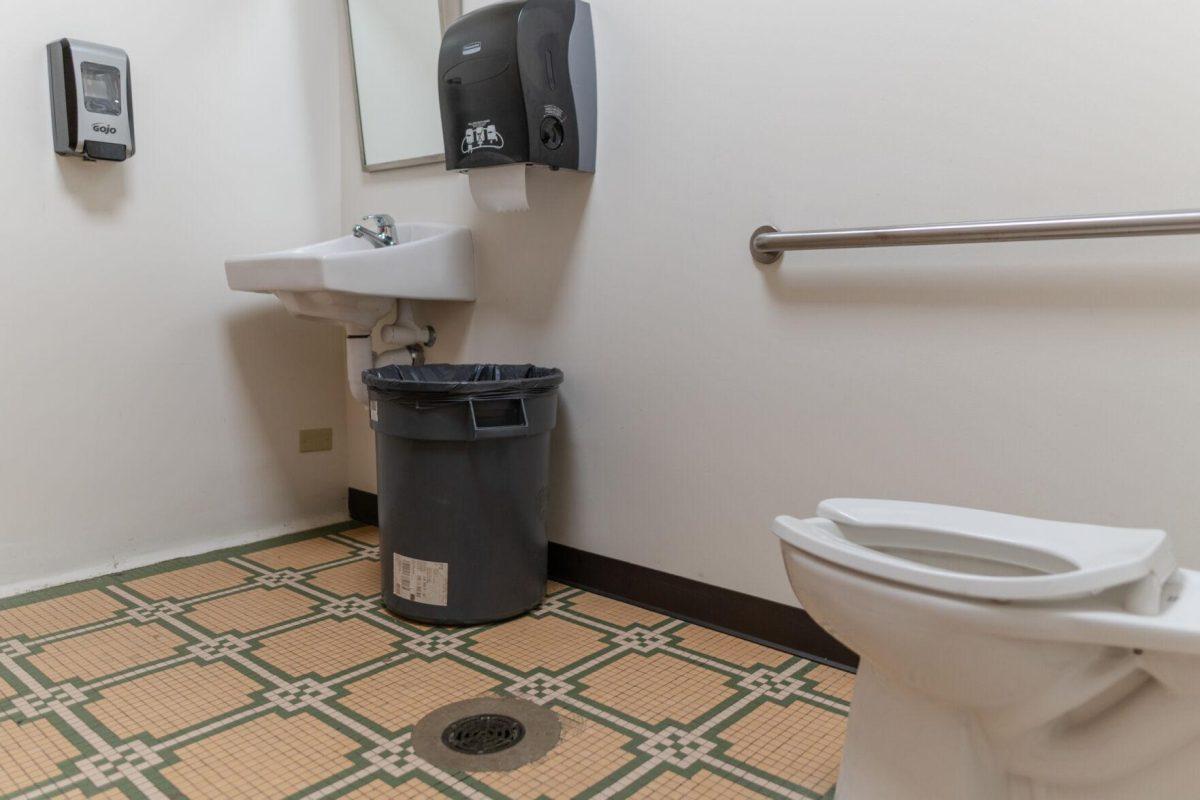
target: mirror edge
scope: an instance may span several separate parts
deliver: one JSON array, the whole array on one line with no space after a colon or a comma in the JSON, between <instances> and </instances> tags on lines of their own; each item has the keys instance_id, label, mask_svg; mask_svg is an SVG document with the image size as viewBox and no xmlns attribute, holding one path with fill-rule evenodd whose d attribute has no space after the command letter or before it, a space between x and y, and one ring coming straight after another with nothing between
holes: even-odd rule
<instances>
[{"instance_id":1,"label":"mirror edge","mask_svg":"<svg viewBox=\"0 0 1200 800\"><path fill-rule=\"evenodd\" d=\"M364 172L377 172L406 167L445 162L445 152L377 164L367 163L357 76L357 64L354 52L353 23L350 5L351 0L345 0L346 18L347 24L346 31L348 39L355 107L355 111L361 166ZM462 15L462 0L438 0L442 33Z\"/></svg>"}]
</instances>

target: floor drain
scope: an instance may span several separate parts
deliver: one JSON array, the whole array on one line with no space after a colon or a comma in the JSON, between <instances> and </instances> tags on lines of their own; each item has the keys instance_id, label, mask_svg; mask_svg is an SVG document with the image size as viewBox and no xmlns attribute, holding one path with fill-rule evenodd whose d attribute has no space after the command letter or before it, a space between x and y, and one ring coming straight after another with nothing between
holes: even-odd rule
<instances>
[{"instance_id":1,"label":"floor drain","mask_svg":"<svg viewBox=\"0 0 1200 800\"><path fill-rule=\"evenodd\" d=\"M411 741L416 755L438 768L451 772L492 772L513 770L542 758L558 744L563 728L557 715L549 709L526 700L496 695L486 695L472 699L451 703L431 711L414 726Z\"/></svg>"},{"instance_id":2,"label":"floor drain","mask_svg":"<svg viewBox=\"0 0 1200 800\"><path fill-rule=\"evenodd\" d=\"M478 714L456 720L444 729L441 738L444 745L457 752L472 755L486 755L503 751L518 744L525 736L525 727L521 722L511 717L499 714Z\"/></svg>"}]
</instances>

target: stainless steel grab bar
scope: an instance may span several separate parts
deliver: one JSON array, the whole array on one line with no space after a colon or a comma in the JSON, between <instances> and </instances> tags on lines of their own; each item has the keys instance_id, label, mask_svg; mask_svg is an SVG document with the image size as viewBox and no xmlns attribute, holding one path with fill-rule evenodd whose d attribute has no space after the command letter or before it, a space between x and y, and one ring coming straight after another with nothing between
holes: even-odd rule
<instances>
[{"instance_id":1,"label":"stainless steel grab bar","mask_svg":"<svg viewBox=\"0 0 1200 800\"><path fill-rule=\"evenodd\" d=\"M1148 213L950 223L943 224L782 232L769 225L756 229L750 238L750 250L754 260L762 264L770 264L780 260L784 251L986 242L1064 239L1200 233L1200 209Z\"/></svg>"}]
</instances>

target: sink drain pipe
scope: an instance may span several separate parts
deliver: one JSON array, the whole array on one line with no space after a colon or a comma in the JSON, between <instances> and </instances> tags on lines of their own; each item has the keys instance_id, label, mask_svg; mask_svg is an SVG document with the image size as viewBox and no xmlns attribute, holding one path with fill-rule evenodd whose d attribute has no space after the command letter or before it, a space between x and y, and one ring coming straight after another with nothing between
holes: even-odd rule
<instances>
[{"instance_id":1,"label":"sink drain pipe","mask_svg":"<svg viewBox=\"0 0 1200 800\"><path fill-rule=\"evenodd\" d=\"M415 321L411 301L397 300L396 320L380 329L380 340L395 348L377 354L372 351L371 333L356 326L347 325L346 350L347 376L350 392L356 401L366 406L369 402L368 389L362 381L362 372L368 369L395 364L423 363L425 347L432 346L436 341L436 332L432 326L418 326Z\"/></svg>"}]
</instances>

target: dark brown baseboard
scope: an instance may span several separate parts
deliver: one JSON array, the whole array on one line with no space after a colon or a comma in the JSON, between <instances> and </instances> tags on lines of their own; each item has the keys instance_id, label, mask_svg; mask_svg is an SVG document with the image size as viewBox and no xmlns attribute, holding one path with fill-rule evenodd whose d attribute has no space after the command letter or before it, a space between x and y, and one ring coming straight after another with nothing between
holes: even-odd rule
<instances>
[{"instance_id":1,"label":"dark brown baseboard","mask_svg":"<svg viewBox=\"0 0 1200 800\"><path fill-rule=\"evenodd\" d=\"M854 670L858 663L858 656L825 631L802 609L737 592L635 564L580 550L552 542L549 548L549 577L554 580L644 607L844 669ZM351 518L365 524L378 525L377 495L350 488L348 505Z\"/></svg>"},{"instance_id":2,"label":"dark brown baseboard","mask_svg":"<svg viewBox=\"0 0 1200 800\"><path fill-rule=\"evenodd\" d=\"M378 498L376 494L353 488L350 488L348 498L348 512L351 519L369 525L378 525Z\"/></svg>"}]
</instances>

